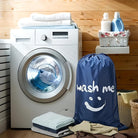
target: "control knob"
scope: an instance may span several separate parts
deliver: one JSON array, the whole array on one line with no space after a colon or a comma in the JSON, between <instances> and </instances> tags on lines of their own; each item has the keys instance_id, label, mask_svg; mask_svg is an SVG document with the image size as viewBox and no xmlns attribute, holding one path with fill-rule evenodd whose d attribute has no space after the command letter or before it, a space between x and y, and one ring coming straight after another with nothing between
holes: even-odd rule
<instances>
[{"instance_id":1,"label":"control knob","mask_svg":"<svg viewBox=\"0 0 138 138\"><path fill-rule=\"evenodd\" d=\"M45 34L41 36L41 40L44 41L48 40L47 39L47 36Z\"/></svg>"}]
</instances>

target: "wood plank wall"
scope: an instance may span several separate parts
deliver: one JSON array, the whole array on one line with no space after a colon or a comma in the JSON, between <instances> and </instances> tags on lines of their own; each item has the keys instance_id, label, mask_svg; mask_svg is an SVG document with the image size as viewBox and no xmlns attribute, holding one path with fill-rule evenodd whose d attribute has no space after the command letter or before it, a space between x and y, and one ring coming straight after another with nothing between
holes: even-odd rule
<instances>
[{"instance_id":1,"label":"wood plank wall","mask_svg":"<svg viewBox=\"0 0 138 138\"><path fill-rule=\"evenodd\" d=\"M109 12L111 20L115 11L119 11L124 22L125 28L130 30L131 34L129 41L130 49L130 54L109 55L114 62L116 70L117 79L117 83L118 89L133 89L138 90L138 0L0 0L0 38L4 39L9 37L11 27L12 28L17 28L17 22L20 18L24 17L28 17L32 12L35 12L45 14L49 14L59 12L71 12L72 18L78 25L82 32L83 47L82 51L84 55L95 52L95 48L99 43L98 35L98 31L100 28L100 23L104 12Z\"/></svg>"}]
</instances>

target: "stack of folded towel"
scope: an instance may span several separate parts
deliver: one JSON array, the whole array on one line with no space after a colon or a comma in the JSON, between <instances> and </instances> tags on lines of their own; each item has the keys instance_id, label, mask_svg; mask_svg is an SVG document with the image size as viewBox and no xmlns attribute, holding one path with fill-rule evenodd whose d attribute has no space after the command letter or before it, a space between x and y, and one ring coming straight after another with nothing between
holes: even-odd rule
<instances>
[{"instance_id":1,"label":"stack of folded towel","mask_svg":"<svg viewBox=\"0 0 138 138\"><path fill-rule=\"evenodd\" d=\"M47 113L46 113L34 118L32 121L32 131L47 135L55 137L60 137L68 135L74 133L67 128L74 123L74 119L70 117L67 117L53 112L49 112Z\"/></svg>"},{"instance_id":2,"label":"stack of folded towel","mask_svg":"<svg viewBox=\"0 0 138 138\"><path fill-rule=\"evenodd\" d=\"M18 26L21 28L38 27L53 26L60 26L64 25L64 26L73 24L72 23L71 14L68 12L61 12L63 13L59 13L48 15L33 13L29 16L31 17L25 18L21 18L18 22Z\"/></svg>"}]
</instances>

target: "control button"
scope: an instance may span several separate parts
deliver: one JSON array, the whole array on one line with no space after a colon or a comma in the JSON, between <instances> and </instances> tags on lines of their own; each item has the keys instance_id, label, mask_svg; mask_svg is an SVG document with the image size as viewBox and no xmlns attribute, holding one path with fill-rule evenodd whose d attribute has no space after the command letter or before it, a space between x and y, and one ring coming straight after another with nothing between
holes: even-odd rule
<instances>
[{"instance_id":1,"label":"control button","mask_svg":"<svg viewBox=\"0 0 138 138\"><path fill-rule=\"evenodd\" d=\"M65 111L68 111L68 109L65 109Z\"/></svg>"},{"instance_id":2,"label":"control button","mask_svg":"<svg viewBox=\"0 0 138 138\"><path fill-rule=\"evenodd\" d=\"M46 41L47 40L47 36L46 35L42 35L41 38L42 41Z\"/></svg>"}]
</instances>

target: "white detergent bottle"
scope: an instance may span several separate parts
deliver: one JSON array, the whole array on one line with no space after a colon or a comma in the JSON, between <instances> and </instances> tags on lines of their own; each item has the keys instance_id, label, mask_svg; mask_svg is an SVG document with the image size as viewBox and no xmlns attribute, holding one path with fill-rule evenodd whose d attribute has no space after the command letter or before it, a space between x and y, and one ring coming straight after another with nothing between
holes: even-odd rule
<instances>
[{"instance_id":1,"label":"white detergent bottle","mask_svg":"<svg viewBox=\"0 0 138 138\"><path fill-rule=\"evenodd\" d=\"M101 31L103 32L107 31L111 31L111 19L110 21L108 13L104 13L103 16L103 18L101 22Z\"/></svg>"},{"instance_id":2,"label":"white detergent bottle","mask_svg":"<svg viewBox=\"0 0 138 138\"><path fill-rule=\"evenodd\" d=\"M124 25L122 19L120 17L120 13L119 12L115 12L114 14L114 18L111 24L111 31L117 32L124 31Z\"/></svg>"}]
</instances>

